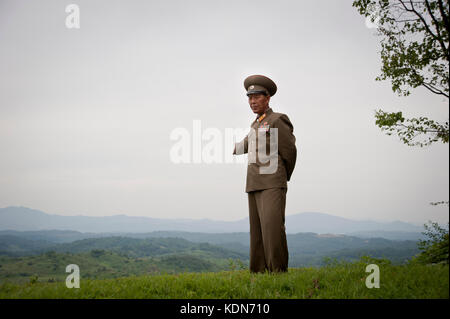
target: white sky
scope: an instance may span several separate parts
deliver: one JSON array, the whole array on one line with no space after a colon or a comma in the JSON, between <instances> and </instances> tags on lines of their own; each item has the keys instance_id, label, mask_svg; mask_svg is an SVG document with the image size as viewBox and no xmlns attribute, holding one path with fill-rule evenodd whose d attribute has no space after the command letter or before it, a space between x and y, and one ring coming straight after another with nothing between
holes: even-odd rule
<instances>
[{"instance_id":1,"label":"white sky","mask_svg":"<svg viewBox=\"0 0 450 319\"><path fill-rule=\"evenodd\" d=\"M170 132L179 126L192 131L193 120L201 120L202 128L247 128L255 117L248 106L243 85L244 77L253 74L265 74L278 84L278 92L271 100L272 110L287 114L292 121L297 139L298 159L287 193L287 215L310 211L327 213L347 218L387 221L400 220L421 224L429 220L447 223L449 215L448 205L432 206L428 203L449 199L448 145L438 144L422 149L405 146L396 136L388 136L375 126L374 111L380 108L386 111L403 111L407 117L424 116L440 121L448 120L448 101L419 88L408 98L393 94L389 81L377 82L373 79L380 73L379 40L348 0L308 1L219 1L215 0L155 1L0 1L0 206L26 206L53 214L101 216L119 214L165 218L205 218L221 220L235 220L248 216L248 205L245 190L246 164L173 164L168 154L175 142L169 139ZM74 2L80 6L81 29L65 28L65 6Z\"/></svg>"}]
</instances>

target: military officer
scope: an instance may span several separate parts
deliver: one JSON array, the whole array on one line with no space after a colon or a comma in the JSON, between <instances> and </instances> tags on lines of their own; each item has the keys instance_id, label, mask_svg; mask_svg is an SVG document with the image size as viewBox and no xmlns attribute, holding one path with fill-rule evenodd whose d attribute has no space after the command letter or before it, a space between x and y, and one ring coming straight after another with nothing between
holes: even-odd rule
<instances>
[{"instance_id":1,"label":"military officer","mask_svg":"<svg viewBox=\"0 0 450 319\"><path fill-rule=\"evenodd\" d=\"M288 251L285 227L285 208L287 188L287 183L290 179L296 163L297 151L295 143L296 139L293 133L293 127L287 115L273 111L269 104L270 98L277 92L277 86L270 78L260 75L252 75L245 79L244 84L247 94L250 107L257 116L251 126L250 132L240 143L236 143L233 153L237 155L248 153L249 163L247 168L246 191L248 195L250 231L250 272L283 272L288 270ZM264 150L275 156L276 168L265 171L261 170L272 164L261 158L261 154L264 155ZM275 133L275 146L271 141L269 137Z\"/></svg>"}]
</instances>

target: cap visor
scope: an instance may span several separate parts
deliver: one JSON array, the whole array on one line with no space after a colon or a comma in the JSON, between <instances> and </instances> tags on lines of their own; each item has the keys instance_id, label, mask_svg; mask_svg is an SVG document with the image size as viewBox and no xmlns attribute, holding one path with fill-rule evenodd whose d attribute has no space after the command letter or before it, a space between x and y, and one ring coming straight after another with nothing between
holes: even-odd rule
<instances>
[{"instance_id":1,"label":"cap visor","mask_svg":"<svg viewBox=\"0 0 450 319\"><path fill-rule=\"evenodd\" d=\"M266 95L267 93L267 92L260 90L251 90L247 92L247 96L254 94L262 94Z\"/></svg>"}]
</instances>

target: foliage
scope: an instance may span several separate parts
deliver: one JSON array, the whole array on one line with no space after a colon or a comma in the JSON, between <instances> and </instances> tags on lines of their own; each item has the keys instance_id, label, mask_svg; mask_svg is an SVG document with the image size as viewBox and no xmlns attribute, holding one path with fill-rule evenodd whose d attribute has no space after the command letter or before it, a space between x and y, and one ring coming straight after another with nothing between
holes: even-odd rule
<instances>
[{"instance_id":1,"label":"foliage","mask_svg":"<svg viewBox=\"0 0 450 319\"><path fill-rule=\"evenodd\" d=\"M237 269L242 270L247 269L248 267L248 265L244 262L239 259L236 260L229 258L228 262L228 266L229 270L233 271Z\"/></svg>"},{"instance_id":2,"label":"foliage","mask_svg":"<svg viewBox=\"0 0 450 319\"><path fill-rule=\"evenodd\" d=\"M379 81L389 79L392 83L392 90L398 94L406 96L410 94L410 89L421 86L436 94L449 98L449 81L448 77L449 71L449 16L448 1L436 0L409 1L403 0L355 0L352 5L358 9L360 14L366 17L377 18L378 35L382 37L381 44L382 74L375 79Z\"/></svg>"},{"instance_id":3,"label":"foliage","mask_svg":"<svg viewBox=\"0 0 450 319\"><path fill-rule=\"evenodd\" d=\"M36 275L34 275L30 277L30 281L29 282L30 284L34 284L38 282L38 276Z\"/></svg>"},{"instance_id":4,"label":"foliage","mask_svg":"<svg viewBox=\"0 0 450 319\"><path fill-rule=\"evenodd\" d=\"M227 269L227 259L215 258L205 253L198 252L194 255L181 254L165 255L154 257L133 258L110 251L98 251L94 250L75 254L63 253L56 253L52 252L51 257L46 254L34 256L16 257L0 256L0 262L2 266L0 269L0 283L10 282L15 283L58 282L64 281L68 274L65 271L66 266L70 264L77 264L80 268L80 274L81 278L102 279L143 275L166 273L174 274L184 272L215 272Z\"/></svg>"},{"instance_id":5,"label":"foliage","mask_svg":"<svg viewBox=\"0 0 450 319\"><path fill-rule=\"evenodd\" d=\"M113 269L120 269L119 264L123 264L123 274L141 274L129 268L135 264L134 260L145 263L150 260L149 267L169 272L194 271L216 271L226 269L248 269L249 249L249 233L221 234L203 234L198 239L190 238L196 234L187 233L181 234L170 234L179 236L184 235L189 239L209 241L216 244L204 243L195 243L184 239L171 237L163 238L146 238L112 237L94 238L79 240L73 242L40 247L31 241L34 237L28 237L28 242L13 241L20 233L15 236L11 236L3 241L0 235L0 244L3 248L0 255L13 256L17 257L22 256L23 260L15 259L8 259L7 269L0 268L0 280L7 274L13 276L8 278L23 279L19 272L30 274L35 272L48 274L46 276L57 277L57 274L65 274L61 264L62 255L70 263L89 252L88 273L92 276L98 277L115 274L115 271L99 276L97 266L105 262L109 265L109 259L116 259ZM351 236L325 237L312 233L299 233L287 235L289 250L289 266L295 267L324 266L323 260L325 256L345 261L355 261L365 254L377 258L387 258L396 264L401 264L419 252L417 247L416 240L391 240L380 238L362 238ZM212 263L208 266L204 266L203 262L199 260L199 264L186 262L178 263L182 256L193 256ZM164 256L179 256L176 262L166 258L165 265L162 261ZM52 249L47 253L44 249ZM46 235L41 233L40 237Z\"/></svg>"},{"instance_id":6,"label":"foliage","mask_svg":"<svg viewBox=\"0 0 450 319\"><path fill-rule=\"evenodd\" d=\"M405 123L405 119L402 115L402 112L395 112L389 113L381 110L375 112L376 124L383 131L387 131L386 135L392 135L392 131L397 131L397 134L403 142L409 146L419 146L421 147L429 145L440 140L443 143L449 143L449 123L445 122L444 124L436 122L425 117L406 119L407 125ZM420 136L426 136L421 140L416 140L414 139Z\"/></svg>"},{"instance_id":7,"label":"foliage","mask_svg":"<svg viewBox=\"0 0 450 319\"><path fill-rule=\"evenodd\" d=\"M97 258L101 256L105 253L105 251L100 249L95 249L90 252L90 253L92 257Z\"/></svg>"},{"instance_id":8,"label":"foliage","mask_svg":"<svg viewBox=\"0 0 450 319\"><path fill-rule=\"evenodd\" d=\"M417 1L395 0L354 0L353 5L362 15L376 23L378 34L381 38L381 75L375 77L377 81L390 80L394 92L402 96L408 96L413 88L422 87L432 93L448 99L449 95L449 40L450 28L448 0L425 0ZM403 124L405 120L400 112L387 113L378 109L375 116L377 125L383 130L387 130L390 136L395 129L404 143L411 146L415 145L424 146L437 141L448 143L449 137L449 123L438 123L425 117L417 119L407 119L408 125ZM417 136L431 134L425 141L413 141Z\"/></svg>"},{"instance_id":9,"label":"foliage","mask_svg":"<svg viewBox=\"0 0 450 319\"><path fill-rule=\"evenodd\" d=\"M424 225L425 229L424 234L429 238L425 240L420 240L418 244L419 248L422 252L416 257L415 261L426 264L433 263L449 263L449 226L447 223L447 229L440 227L438 223L429 221L429 223Z\"/></svg>"}]
</instances>

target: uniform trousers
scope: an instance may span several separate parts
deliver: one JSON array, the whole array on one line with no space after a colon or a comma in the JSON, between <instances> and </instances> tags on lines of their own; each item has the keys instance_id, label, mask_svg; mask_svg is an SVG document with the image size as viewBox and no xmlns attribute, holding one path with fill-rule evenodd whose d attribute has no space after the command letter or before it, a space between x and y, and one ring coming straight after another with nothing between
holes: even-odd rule
<instances>
[{"instance_id":1,"label":"uniform trousers","mask_svg":"<svg viewBox=\"0 0 450 319\"><path fill-rule=\"evenodd\" d=\"M250 233L250 272L263 272L267 270L271 272L280 272L287 271L288 265L288 251L285 226L285 209L287 188L271 188L263 190L248 192Z\"/></svg>"}]
</instances>

